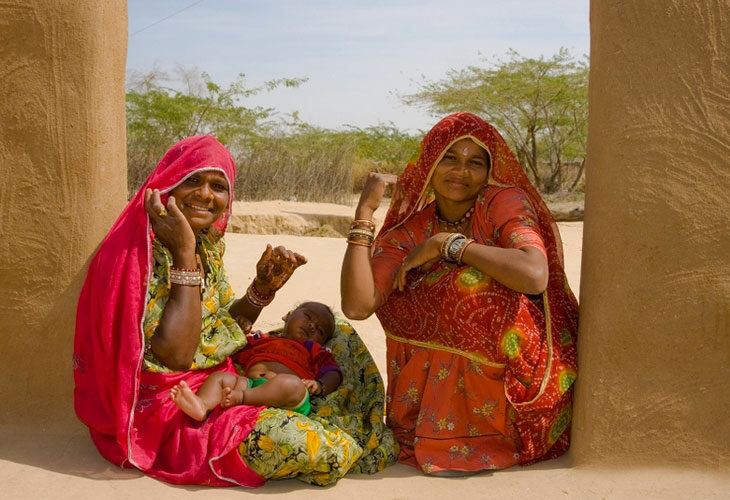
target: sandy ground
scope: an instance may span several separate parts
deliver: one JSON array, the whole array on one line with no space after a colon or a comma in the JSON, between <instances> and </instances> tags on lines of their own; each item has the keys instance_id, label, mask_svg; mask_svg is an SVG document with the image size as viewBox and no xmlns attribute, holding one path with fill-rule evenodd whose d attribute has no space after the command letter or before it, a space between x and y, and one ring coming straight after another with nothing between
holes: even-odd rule
<instances>
[{"instance_id":1,"label":"sandy ground","mask_svg":"<svg viewBox=\"0 0 730 500\"><path fill-rule=\"evenodd\" d=\"M451 498L456 494L464 498L514 498L643 499L728 498L730 494L730 479L718 472L682 469L572 467L568 457L524 468L517 467L504 471L461 478L425 477L407 466L397 465L373 476L349 475L336 485L324 488L309 486L294 480L274 481L257 490L238 488L219 489L172 486L149 478L134 470L122 470L108 463L96 452L83 426L77 423L61 429L0 428L0 499L34 498L75 499L97 498L114 499L209 499L238 498L242 495L259 495L292 498L304 495L325 499L358 498L407 499ZM262 315L256 326L263 329L278 325L282 315L297 302L307 299L321 300L339 311L339 270L346 243L343 238L306 237L286 235L258 235L228 234L225 261L234 290L241 294L254 276L254 264L267 243L283 245L308 257L309 262L299 270ZM582 222L560 223L566 257L566 268L570 283L577 291L579 282ZM380 369L384 372L385 354L382 330L375 317L353 323L372 353Z\"/></svg>"},{"instance_id":2,"label":"sandy ground","mask_svg":"<svg viewBox=\"0 0 730 500\"><path fill-rule=\"evenodd\" d=\"M239 201L234 202L232 218L229 225L229 231L250 234L287 234L305 236L329 236L333 237L346 236L358 200L354 197L351 205L344 205L328 203L301 202L278 200L253 202ZM549 206L556 219L562 221L582 221L583 211L583 201L552 203ZM375 214L374 220L378 229L390 203L390 198L384 198L379 209Z\"/></svg>"}]
</instances>

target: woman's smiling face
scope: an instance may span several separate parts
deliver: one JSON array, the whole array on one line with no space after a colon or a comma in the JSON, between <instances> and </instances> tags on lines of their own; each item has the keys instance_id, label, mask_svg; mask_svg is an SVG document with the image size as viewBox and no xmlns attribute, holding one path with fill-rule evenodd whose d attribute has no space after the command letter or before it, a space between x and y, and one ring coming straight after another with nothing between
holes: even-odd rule
<instances>
[{"instance_id":1,"label":"woman's smiling face","mask_svg":"<svg viewBox=\"0 0 730 500\"><path fill-rule=\"evenodd\" d=\"M222 172L215 170L205 170L196 172L186 178L180 185L173 189L170 193L175 199L176 204L187 220L194 232L209 228L214 222L218 220L227 208L229 201L229 186L228 181Z\"/></svg>"},{"instance_id":2,"label":"woman's smiling face","mask_svg":"<svg viewBox=\"0 0 730 500\"><path fill-rule=\"evenodd\" d=\"M467 137L454 143L446 152L434 170L431 181L432 185L437 196L455 202L462 202L475 199L480 190L487 180L489 165L489 159L486 151Z\"/></svg>"}]
</instances>

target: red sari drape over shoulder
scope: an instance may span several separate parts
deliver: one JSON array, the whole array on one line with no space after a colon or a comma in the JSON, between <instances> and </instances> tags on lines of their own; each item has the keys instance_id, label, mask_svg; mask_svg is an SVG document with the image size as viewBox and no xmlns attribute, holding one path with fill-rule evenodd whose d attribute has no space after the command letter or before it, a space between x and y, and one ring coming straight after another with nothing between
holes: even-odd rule
<instances>
[{"instance_id":1,"label":"red sari drape over shoulder","mask_svg":"<svg viewBox=\"0 0 730 500\"><path fill-rule=\"evenodd\" d=\"M213 136L197 136L184 139L170 149L120 215L93 258L78 303L74 349L75 409L78 416L89 428L92 439L103 456L117 465L136 467L149 475L172 483L189 484L260 486L265 481L244 463L237 451L237 447L254 426L261 407L239 406L222 411L218 408L202 423L185 417L168 397L169 388L185 379L194 391L211 371L225 370L235 374L230 359L213 369L172 373L150 373L142 370L144 340L142 326L148 282L152 266L152 232L144 206L144 191L148 188L161 190L165 204L169 192L191 174L201 170L219 170L227 177L230 188L229 208L211 229L223 235L230 215L236 166L229 152Z\"/></svg>"},{"instance_id":2,"label":"red sari drape over shoulder","mask_svg":"<svg viewBox=\"0 0 730 500\"><path fill-rule=\"evenodd\" d=\"M372 267L383 302L377 313L387 335L388 382L387 421L401 444L400 460L430 472L445 470L472 471L509 466L557 456L568 448L572 390L577 370L575 343L577 327L577 302L569 289L562 265L562 250L557 228L545 204L529 182L513 154L496 130L474 115L459 112L442 120L424 138L418 160L408 166L400 179L401 197L394 200L373 249ZM411 271L404 292L390 291L394 274L409 251L439 230L429 181L434 167L454 142L469 137L488 151L491 165L489 183L479 194L471 224L471 236L477 243L508 248L537 247L546 255L550 272L547 289L541 296L531 297L507 288L475 268L442 262L427 272Z\"/></svg>"}]
</instances>

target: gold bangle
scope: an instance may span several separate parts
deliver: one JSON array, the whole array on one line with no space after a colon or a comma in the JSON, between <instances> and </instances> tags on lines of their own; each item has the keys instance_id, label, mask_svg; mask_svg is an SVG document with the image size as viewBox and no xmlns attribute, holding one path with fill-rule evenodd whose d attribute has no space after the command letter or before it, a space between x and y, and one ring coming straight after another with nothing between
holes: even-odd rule
<instances>
[{"instance_id":1,"label":"gold bangle","mask_svg":"<svg viewBox=\"0 0 730 500\"><path fill-rule=\"evenodd\" d=\"M357 229L350 229L349 234L348 232L348 237L358 236L360 237L364 237L370 240L374 240L374 233L371 231L364 229L359 229L355 228Z\"/></svg>"},{"instance_id":2,"label":"gold bangle","mask_svg":"<svg viewBox=\"0 0 730 500\"><path fill-rule=\"evenodd\" d=\"M351 224L350 227L351 229L361 224L366 226L372 231L376 230L375 229L375 225L373 221L372 220L364 219L354 219Z\"/></svg>"},{"instance_id":3,"label":"gold bangle","mask_svg":"<svg viewBox=\"0 0 730 500\"><path fill-rule=\"evenodd\" d=\"M354 244L354 245L370 247L372 246L372 242L368 242L353 240L348 238L347 241L348 244Z\"/></svg>"},{"instance_id":4,"label":"gold bangle","mask_svg":"<svg viewBox=\"0 0 730 500\"><path fill-rule=\"evenodd\" d=\"M446 238L442 243L442 244L439 250L441 257L445 259L444 254L445 256L445 248L447 245L447 243L451 235L450 235L446 237Z\"/></svg>"},{"instance_id":5,"label":"gold bangle","mask_svg":"<svg viewBox=\"0 0 730 500\"><path fill-rule=\"evenodd\" d=\"M262 308L270 304L273 299L273 297L269 300L264 301L256 297L255 293L251 293L251 288L247 289L246 297L249 302L254 306L258 308Z\"/></svg>"},{"instance_id":6,"label":"gold bangle","mask_svg":"<svg viewBox=\"0 0 730 500\"><path fill-rule=\"evenodd\" d=\"M174 266L170 266L170 271L179 271L181 272L196 273L200 271L196 268L183 268Z\"/></svg>"},{"instance_id":7,"label":"gold bangle","mask_svg":"<svg viewBox=\"0 0 730 500\"><path fill-rule=\"evenodd\" d=\"M475 239L468 239L463 245L458 254L457 259L458 264L461 265L463 264L462 258L466 249L470 244L475 243Z\"/></svg>"}]
</instances>

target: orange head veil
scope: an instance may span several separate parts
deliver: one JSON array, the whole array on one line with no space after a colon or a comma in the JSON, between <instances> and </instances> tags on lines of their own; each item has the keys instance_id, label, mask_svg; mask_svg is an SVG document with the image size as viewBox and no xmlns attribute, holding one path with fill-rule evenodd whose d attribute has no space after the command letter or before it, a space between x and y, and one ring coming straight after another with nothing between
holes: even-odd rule
<instances>
[{"instance_id":1,"label":"orange head veil","mask_svg":"<svg viewBox=\"0 0 730 500\"><path fill-rule=\"evenodd\" d=\"M499 132L492 126L473 114L461 112L449 115L438 122L424 137L420 146L420 153L415 161L409 163L399 179L397 192L386 215L379 237L390 229L399 225L433 201L433 197L429 196L431 176L435 167L452 144L464 138L469 138L486 150L490 159L489 184L521 188L537 213L540 224L540 230L549 256L553 253L561 267L563 263L562 246L557 227L549 210L536 190L527 177L517 159Z\"/></svg>"}]
</instances>

